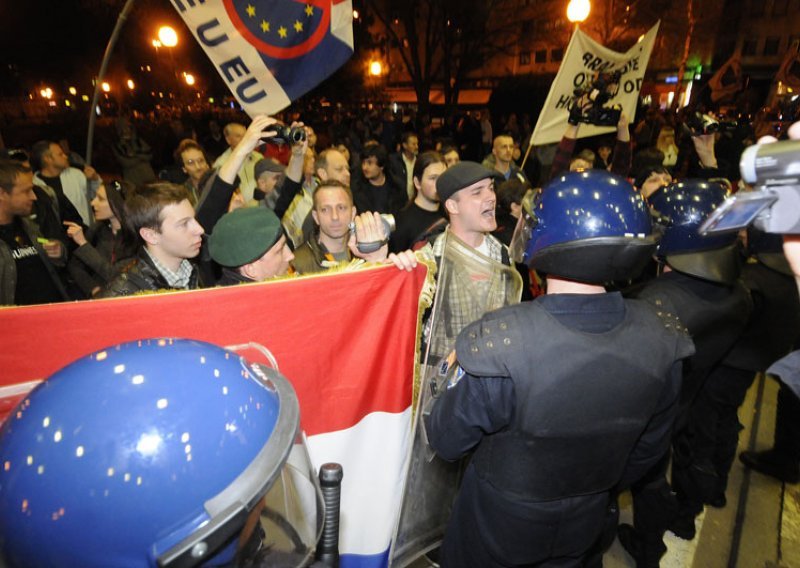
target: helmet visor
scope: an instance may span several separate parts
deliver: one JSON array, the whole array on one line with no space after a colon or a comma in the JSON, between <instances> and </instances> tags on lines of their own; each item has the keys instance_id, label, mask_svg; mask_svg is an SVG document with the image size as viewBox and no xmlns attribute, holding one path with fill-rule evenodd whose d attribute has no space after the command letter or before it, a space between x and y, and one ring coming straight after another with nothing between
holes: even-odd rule
<instances>
[{"instance_id":1,"label":"helmet visor","mask_svg":"<svg viewBox=\"0 0 800 568\"><path fill-rule=\"evenodd\" d=\"M322 529L324 509L320 488L309 457L304 436L299 430L299 407L291 385L276 370L255 364L249 368L262 383L278 392L281 402L280 413L275 430L254 461L229 487L205 503L204 507L209 519L181 541L156 557L159 566L178 566L200 564L211 566L230 565L235 559L236 565L249 566L256 559L264 559L268 565L301 566L309 564Z\"/></svg>"},{"instance_id":2,"label":"helmet visor","mask_svg":"<svg viewBox=\"0 0 800 568\"><path fill-rule=\"evenodd\" d=\"M526 263L525 255L528 243L531 237L532 233L538 222L537 218L533 212L535 208L538 197L541 193L541 189L531 189L527 191L522 200L521 206L521 213L514 231L509 248L509 257L516 263Z\"/></svg>"},{"instance_id":3,"label":"helmet visor","mask_svg":"<svg viewBox=\"0 0 800 568\"><path fill-rule=\"evenodd\" d=\"M321 491L305 445L304 437L299 436L288 459L275 482L251 511L238 539L237 566L255 565L306 566L312 562L317 542L320 536L323 524L324 508Z\"/></svg>"}]
</instances>

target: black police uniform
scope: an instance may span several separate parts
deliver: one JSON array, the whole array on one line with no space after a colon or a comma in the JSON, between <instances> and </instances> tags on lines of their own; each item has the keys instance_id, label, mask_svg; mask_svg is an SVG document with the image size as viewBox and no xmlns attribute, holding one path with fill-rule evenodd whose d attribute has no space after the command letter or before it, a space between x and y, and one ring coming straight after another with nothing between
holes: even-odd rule
<instances>
[{"instance_id":1,"label":"black police uniform","mask_svg":"<svg viewBox=\"0 0 800 568\"><path fill-rule=\"evenodd\" d=\"M430 443L440 456L453 461L474 448L474 456L466 471L442 547L442 566L479 567L535 564L549 559L563 565L582 565L583 559L600 535L612 487L629 484L651 468L668 447L680 386L681 360L693 352L693 345L678 321L663 312L660 317L646 302L625 299L618 293L553 295L492 312L464 329L457 339L456 354L466 376L448 388L434 406L427 425Z\"/></svg>"},{"instance_id":2,"label":"black police uniform","mask_svg":"<svg viewBox=\"0 0 800 568\"><path fill-rule=\"evenodd\" d=\"M699 393L691 413L694 453L706 464L713 467L716 477L716 486L709 502L717 506L724 505L728 474L735 455L741 426L738 420L737 409L743 402L756 373L764 371L796 346L800 337L800 300L794 278L754 259L743 267L742 280L753 298L753 312L742 335L720 365L714 368ZM800 462L800 415L787 409L800 407L791 394L782 386L778 401L775 441L780 451L793 456L796 464Z\"/></svg>"},{"instance_id":3,"label":"black police uniform","mask_svg":"<svg viewBox=\"0 0 800 568\"><path fill-rule=\"evenodd\" d=\"M740 281L728 286L675 271L670 271L650 281L628 295L649 301L659 308L674 313L687 329L695 344L696 352L687 362L684 368L679 410L673 443L673 487L684 501L698 491L697 482L705 482L705 469L698 478L693 477L698 470L693 460L691 431L687 427L691 407L711 370L727 353L740 335L749 317L751 306L749 294ZM662 540L663 534L678 515L678 507L666 479L670 452L666 452L657 465L632 487L635 536L621 529L620 538L627 550L635 556L640 566L658 566L658 560L666 550ZM693 534L683 535L690 538Z\"/></svg>"}]
</instances>

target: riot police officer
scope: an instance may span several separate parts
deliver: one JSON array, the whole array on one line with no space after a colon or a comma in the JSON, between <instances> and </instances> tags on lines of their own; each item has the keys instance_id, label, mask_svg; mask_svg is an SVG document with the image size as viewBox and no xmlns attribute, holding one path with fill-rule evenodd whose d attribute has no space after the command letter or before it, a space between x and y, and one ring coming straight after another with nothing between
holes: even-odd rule
<instances>
[{"instance_id":1,"label":"riot police officer","mask_svg":"<svg viewBox=\"0 0 800 568\"><path fill-rule=\"evenodd\" d=\"M606 293L602 283L630 278L645 264L655 248L648 211L641 198L625 180L602 170L570 173L551 182L537 198L525 198L526 226L517 230L518 239L530 235L524 260L547 276L547 294L536 300L491 312L462 331L456 343L457 364L448 371L447 388L434 405L426 425L430 443L441 457L452 460L473 451L442 546L442 566L498 566L531 565L549 561L565 566L580 566L600 536L612 488L631 484L662 456L668 445L679 389L682 359L693 353L692 343L677 320L664 310L658 313L647 302L623 299L620 293Z\"/></svg>"},{"instance_id":2,"label":"riot police officer","mask_svg":"<svg viewBox=\"0 0 800 568\"><path fill-rule=\"evenodd\" d=\"M704 453L715 467L716 487L707 503L718 507L726 504L725 492L730 468L734 459L741 427L737 413L756 374L767 370L770 366L797 346L800 339L800 301L791 270L783 253L781 235L767 234L751 226L748 230L747 243L748 259L742 270L742 281L749 291L753 301L753 311L745 329L736 343L721 363L715 367L704 384L693 407L693 428L695 454ZM791 458L781 463L782 452L795 455L795 464L800 463L800 434L797 426L786 428L787 418L800 416L797 411L800 405L785 387L781 386L779 393L775 438L776 451L744 452L741 458L745 465L780 478L782 472L786 481L792 481ZM796 464L794 480L799 479ZM783 463L788 465L781 471ZM766 462L767 467L759 468Z\"/></svg>"},{"instance_id":3,"label":"riot police officer","mask_svg":"<svg viewBox=\"0 0 800 568\"><path fill-rule=\"evenodd\" d=\"M126 343L93 353L60 370L28 394L3 426L0 442L0 554L6 566L79 566L83 567L209 565L298 565L311 562L319 533L317 518L322 506L316 481L299 430L299 406L291 385L273 369L248 362L230 351L198 341L155 339Z\"/></svg>"},{"instance_id":4,"label":"riot police officer","mask_svg":"<svg viewBox=\"0 0 800 568\"><path fill-rule=\"evenodd\" d=\"M665 478L670 456L665 454L659 464L632 488L635 528L623 524L618 531L622 546L636 559L638 567L656 567L666 550L662 537L668 527L678 536L689 539L694 538L694 517L710 497L716 482L714 467L694 453L693 426L689 423L692 407L710 372L729 350L740 335L751 311L750 296L739 280L741 260L736 233L704 236L697 233L701 223L725 198L725 190L717 183L698 180L688 180L662 188L649 197L648 203L664 229L657 252L663 274L630 292L629 296L648 300L659 308L676 314L693 339L697 350L685 367L673 448L672 487L678 495L678 503Z\"/></svg>"}]
</instances>

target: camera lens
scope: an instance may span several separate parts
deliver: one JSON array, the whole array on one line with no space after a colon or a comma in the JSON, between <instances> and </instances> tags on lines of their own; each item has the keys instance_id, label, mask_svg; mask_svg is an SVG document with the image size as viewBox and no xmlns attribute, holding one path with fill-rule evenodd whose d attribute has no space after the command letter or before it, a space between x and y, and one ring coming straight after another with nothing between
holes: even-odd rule
<instances>
[{"instance_id":1,"label":"camera lens","mask_svg":"<svg viewBox=\"0 0 800 568\"><path fill-rule=\"evenodd\" d=\"M290 129L289 138L293 144L297 144L303 142L306 138L306 132L304 128L296 127Z\"/></svg>"}]
</instances>

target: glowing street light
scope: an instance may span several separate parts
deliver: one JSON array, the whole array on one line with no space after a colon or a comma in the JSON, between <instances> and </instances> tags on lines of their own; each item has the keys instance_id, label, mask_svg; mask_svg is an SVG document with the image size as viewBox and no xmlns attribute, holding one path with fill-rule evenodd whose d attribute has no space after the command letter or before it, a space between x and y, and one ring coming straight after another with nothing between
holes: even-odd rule
<instances>
[{"instance_id":1,"label":"glowing street light","mask_svg":"<svg viewBox=\"0 0 800 568\"><path fill-rule=\"evenodd\" d=\"M187 85L191 86L195 85L196 81L195 77L192 74L188 73L184 73L185 83L186 81Z\"/></svg>"},{"instance_id":2,"label":"glowing street light","mask_svg":"<svg viewBox=\"0 0 800 568\"><path fill-rule=\"evenodd\" d=\"M378 77L382 75L383 70L381 62L376 60L370 61L369 70L369 74L374 77Z\"/></svg>"},{"instance_id":3,"label":"glowing street light","mask_svg":"<svg viewBox=\"0 0 800 568\"><path fill-rule=\"evenodd\" d=\"M50 99L52 98L53 94L53 92L51 88L47 87L40 90L40 94L43 98Z\"/></svg>"},{"instance_id":4,"label":"glowing street light","mask_svg":"<svg viewBox=\"0 0 800 568\"><path fill-rule=\"evenodd\" d=\"M134 90L135 86L135 84L133 80L132 79L128 79L126 83L127 86L129 90Z\"/></svg>"},{"instance_id":5,"label":"glowing street light","mask_svg":"<svg viewBox=\"0 0 800 568\"><path fill-rule=\"evenodd\" d=\"M68 92L73 96L77 95L77 91L76 87L72 86L68 88Z\"/></svg>"},{"instance_id":6,"label":"glowing street light","mask_svg":"<svg viewBox=\"0 0 800 568\"><path fill-rule=\"evenodd\" d=\"M109 93L111 89L111 87L109 83L104 81L101 85L102 92Z\"/></svg>"},{"instance_id":7,"label":"glowing street light","mask_svg":"<svg viewBox=\"0 0 800 568\"><path fill-rule=\"evenodd\" d=\"M353 12L353 18L354 20L358 20L359 18L359 14L358 10L354 9Z\"/></svg>"},{"instance_id":8,"label":"glowing street light","mask_svg":"<svg viewBox=\"0 0 800 568\"><path fill-rule=\"evenodd\" d=\"M175 47L178 43L178 36L176 32L172 27L168 26L162 26L158 31L158 38L163 46L170 47L170 48Z\"/></svg>"},{"instance_id":9,"label":"glowing street light","mask_svg":"<svg viewBox=\"0 0 800 568\"><path fill-rule=\"evenodd\" d=\"M161 41L157 39L153 39L151 43L152 43L153 47L157 49L161 47L162 47L162 45Z\"/></svg>"},{"instance_id":10,"label":"glowing street light","mask_svg":"<svg viewBox=\"0 0 800 568\"><path fill-rule=\"evenodd\" d=\"M567 20L576 24L583 22L588 18L591 7L590 0L570 0L570 1L567 7Z\"/></svg>"}]
</instances>

